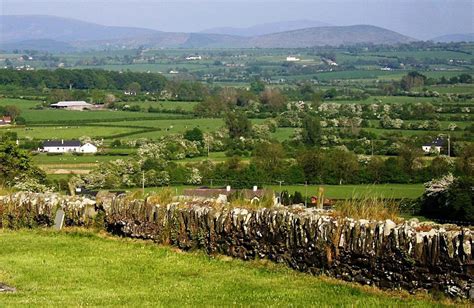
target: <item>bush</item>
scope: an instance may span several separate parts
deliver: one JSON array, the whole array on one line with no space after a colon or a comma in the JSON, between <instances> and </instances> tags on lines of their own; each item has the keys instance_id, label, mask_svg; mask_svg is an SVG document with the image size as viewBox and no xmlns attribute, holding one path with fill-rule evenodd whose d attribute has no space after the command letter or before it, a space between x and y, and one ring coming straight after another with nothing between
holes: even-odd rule
<instances>
[{"instance_id":1,"label":"bush","mask_svg":"<svg viewBox=\"0 0 474 308\"><path fill-rule=\"evenodd\" d=\"M450 174L439 179L433 180L425 184L425 191L421 199L421 214L430 218L449 221L458 221L472 223L474 222L474 194L473 190L474 184L474 177L467 177L455 178Z\"/></svg>"}]
</instances>

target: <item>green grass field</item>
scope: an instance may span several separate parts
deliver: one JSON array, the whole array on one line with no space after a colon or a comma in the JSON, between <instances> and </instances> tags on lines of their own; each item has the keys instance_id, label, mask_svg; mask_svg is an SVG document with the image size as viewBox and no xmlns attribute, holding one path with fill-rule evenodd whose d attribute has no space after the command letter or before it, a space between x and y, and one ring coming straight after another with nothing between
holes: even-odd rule
<instances>
[{"instance_id":1,"label":"green grass field","mask_svg":"<svg viewBox=\"0 0 474 308\"><path fill-rule=\"evenodd\" d=\"M118 159L122 159L127 158L126 156L112 155L83 155L79 156L70 154L56 155L51 155L51 156L44 154L40 154L38 155L32 156L32 161L37 164L71 164L96 163L109 161Z\"/></svg>"},{"instance_id":2,"label":"green grass field","mask_svg":"<svg viewBox=\"0 0 474 308\"><path fill-rule=\"evenodd\" d=\"M301 192L303 196L307 195L309 197L318 194L319 187L324 187L324 194L326 198L339 199L369 197L373 197L393 199L412 199L420 197L424 190L423 184L375 184L369 185L365 184L355 185L309 185L307 186L303 185L282 185L281 190L286 190L290 193L297 191ZM185 188L195 188L195 186L184 186L180 185L169 187L177 194L182 194ZM278 192L280 189L279 185L265 184L259 184L258 182L259 188L270 189ZM213 187L224 187L232 183L228 183L213 181ZM149 187L144 189L147 192L159 191L165 188L161 187Z\"/></svg>"},{"instance_id":3,"label":"green grass field","mask_svg":"<svg viewBox=\"0 0 474 308\"><path fill-rule=\"evenodd\" d=\"M0 302L2 306L181 306L356 306L364 307L399 306L427 307L440 305L426 299L418 299L405 293L390 293L337 281L333 279L302 274L272 263L257 261L246 262L218 256L209 257L200 252L183 253L171 248L159 246L152 243L100 236L91 232L74 230L58 232L44 230L11 232L0 230L0 281L16 287L17 293L0 293Z\"/></svg>"},{"instance_id":4,"label":"green grass field","mask_svg":"<svg viewBox=\"0 0 474 308\"><path fill-rule=\"evenodd\" d=\"M423 193L424 189L423 184L375 184L371 185L363 184L360 185L309 185L306 187L303 185L297 185L283 186L283 190L288 190L291 194L295 191L301 192L304 197L306 190L308 196L317 195L320 186L324 189L325 198L344 199L355 197L374 197L394 199L412 199L420 197ZM274 185L264 187L279 191L279 186Z\"/></svg>"},{"instance_id":5,"label":"green grass field","mask_svg":"<svg viewBox=\"0 0 474 308\"><path fill-rule=\"evenodd\" d=\"M184 111L193 111L194 107L199 103L197 102L175 101L159 101L157 102L127 102L127 105L134 106L139 106L142 110L146 110L150 107L163 109L164 110L173 111L177 109L180 109Z\"/></svg>"},{"instance_id":6,"label":"green grass field","mask_svg":"<svg viewBox=\"0 0 474 308\"><path fill-rule=\"evenodd\" d=\"M60 122L63 123L79 121L97 122L107 120L114 120L118 121L128 119L136 119L149 118L154 119L174 117L178 117L181 115L141 112L119 111L106 110L94 111L81 111L61 110L49 109L49 108L38 110L33 108L42 102L38 101L15 99L8 99L2 98L0 101L0 106L13 105L19 107L22 112L21 117L25 118L28 124L41 123L45 123L52 124Z\"/></svg>"}]
</instances>

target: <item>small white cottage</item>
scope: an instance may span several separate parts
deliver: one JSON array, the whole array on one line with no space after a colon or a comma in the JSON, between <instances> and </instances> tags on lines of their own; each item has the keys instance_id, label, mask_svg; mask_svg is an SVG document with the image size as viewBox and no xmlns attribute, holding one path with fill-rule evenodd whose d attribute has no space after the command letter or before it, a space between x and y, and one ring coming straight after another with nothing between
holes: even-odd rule
<instances>
[{"instance_id":1,"label":"small white cottage","mask_svg":"<svg viewBox=\"0 0 474 308\"><path fill-rule=\"evenodd\" d=\"M426 153L441 153L442 150L445 149L446 145L446 143L444 139L438 137L430 143L424 144L422 146L422 150Z\"/></svg>"},{"instance_id":2,"label":"small white cottage","mask_svg":"<svg viewBox=\"0 0 474 308\"><path fill-rule=\"evenodd\" d=\"M83 144L78 140L52 140L50 141L46 141L42 144L41 152L54 153L82 153L89 154L96 153L98 149L94 144L88 143Z\"/></svg>"}]
</instances>

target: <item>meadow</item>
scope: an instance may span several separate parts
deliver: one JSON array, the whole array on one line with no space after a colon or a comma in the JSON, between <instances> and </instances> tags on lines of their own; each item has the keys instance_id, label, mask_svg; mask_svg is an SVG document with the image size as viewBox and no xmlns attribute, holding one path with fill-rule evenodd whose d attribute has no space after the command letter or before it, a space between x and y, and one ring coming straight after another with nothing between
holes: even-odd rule
<instances>
[{"instance_id":1,"label":"meadow","mask_svg":"<svg viewBox=\"0 0 474 308\"><path fill-rule=\"evenodd\" d=\"M0 293L0 302L6 306L122 306L126 305L141 306L270 306L358 306L365 307L398 306L424 307L441 305L432 301L425 295L416 297L404 292L384 292L371 287L364 287L338 281L328 278L299 273L263 260L246 262L217 255L210 257L201 252L184 253L173 248L161 246L148 242L111 237L102 233L72 229L59 232L40 230L0 231L0 244L2 248L0 255L0 281L16 288L16 293Z\"/></svg>"},{"instance_id":2,"label":"meadow","mask_svg":"<svg viewBox=\"0 0 474 308\"><path fill-rule=\"evenodd\" d=\"M379 184L341 185L306 185L302 184L298 185L287 185L283 184L281 187L276 183L255 183L260 188L272 190L278 192L286 190L291 194L297 191L308 197L317 196L320 188L323 188L325 198L336 199L367 198L400 199L414 199L420 197L424 190L423 184ZM144 192L158 192L164 189L171 188L176 195L181 195L185 189L192 188L196 188L196 186L177 185L173 185L168 187L146 187ZM213 188L223 188L227 185L232 185L232 183L213 180ZM133 190L139 190L138 188Z\"/></svg>"},{"instance_id":3,"label":"meadow","mask_svg":"<svg viewBox=\"0 0 474 308\"><path fill-rule=\"evenodd\" d=\"M21 111L21 116L25 119L28 124L65 124L77 122L86 123L96 123L100 121L142 120L176 117L182 117L178 114L157 113L139 112L107 110L82 111L64 110L59 110L47 108L41 109L37 109L35 108L43 102L36 100L31 100L4 98L0 98L0 106L13 105L17 106Z\"/></svg>"}]
</instances>

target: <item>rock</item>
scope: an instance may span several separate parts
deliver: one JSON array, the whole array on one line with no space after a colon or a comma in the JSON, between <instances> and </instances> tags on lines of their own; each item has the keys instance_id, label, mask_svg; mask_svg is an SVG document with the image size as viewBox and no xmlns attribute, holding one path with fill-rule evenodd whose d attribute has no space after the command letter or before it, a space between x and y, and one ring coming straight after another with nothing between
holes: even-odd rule
<instances>
[{"instance_id":1,"label":"rock","mask_svg":"<svg viewBox=\"0 0 474 308\"><path fill-rule=\"evenodd\" d=\"M0 282L0 293L5 292L16 292L16 288L12 287L9 286Z\"/></svg>"},{"instance_id":2,"label":"rock","mask_svg":"<svg viewBox=\"0 0 474 308\"><path fill-rule=\"evenodd\" d=\"M383 231L383 233L385 237L389 235L390 235L391 231L396 227L395 221L394 223L392 220L387 219L384 224Z\"/></svg>"}]
</instances>

